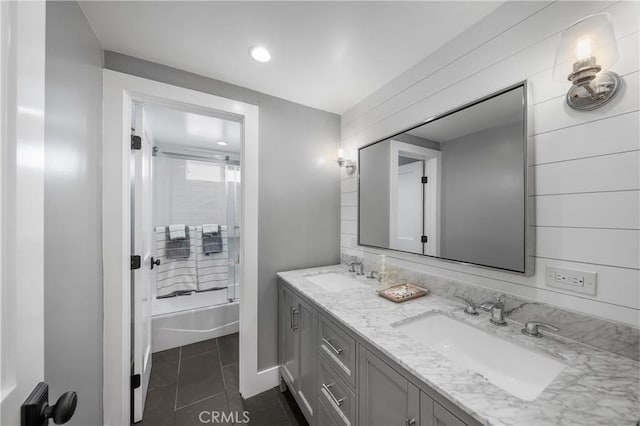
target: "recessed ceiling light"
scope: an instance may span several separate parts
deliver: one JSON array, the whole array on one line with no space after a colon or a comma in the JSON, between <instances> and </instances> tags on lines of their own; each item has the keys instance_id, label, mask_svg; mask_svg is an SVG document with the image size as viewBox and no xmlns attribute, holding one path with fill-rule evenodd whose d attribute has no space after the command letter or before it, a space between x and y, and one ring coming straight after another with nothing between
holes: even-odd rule
<instances>
[{"instance_id":1,"label":"recessed ceiling light","mask_svg":"<svg viewBox=\"0 0 640 426\"><path fill-rule=\"evenodd\" d=\"M269 52L266 48L257 46L259 47L252 47L248 50L252 58L259 62L268 62L271 60L271 56Z\"/></svg>"},{"instance_id":2,"label":"recessed ceiling light","mask_svg":"<svg viewBox=\"0 0 640 426\"><path fill-rule=\"evenodd\" d=\"M217 144L223 146L227 146L228 144L226 142L222 141L218 141Z\"/></svg>"}]
</instances>

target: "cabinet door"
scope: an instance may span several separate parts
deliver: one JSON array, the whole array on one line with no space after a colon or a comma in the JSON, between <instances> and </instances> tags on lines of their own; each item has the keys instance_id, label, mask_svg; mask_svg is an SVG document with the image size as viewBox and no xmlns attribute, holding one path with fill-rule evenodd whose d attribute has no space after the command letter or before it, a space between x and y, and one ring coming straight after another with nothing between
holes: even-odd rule
<instances>
[{"instance_id":1,"label":"cabinet door","mask_svg":"<svg viewBox=\"0 0 640 426\"><path fill-rule=\"evenodd\" d=\"M433 426L467 426L463 421L459 419L435 401L433 403Z\"/></svg>"},{"instance_id":2,"label":"cabinet door","mask_svg":"<svg viewBox=\"0 0 640 426\"><path fill-rule=\"evenodd\" d=\"M298 336L299 342L299 361L298 392L301 402L301 410L306 414L308 419L312 417L317 396L316 391L317 361L317 317L315 309L310 305L298 298L297 308L298 312L294 325L296 328L295 332Z\"/></svg>"},{"instance_id":3,"label":"cabinet door","mask_svg":"<svg viewBox=\"0 0 640 426\"><path fill-rule=\"evenodd\" d=\"M417 426L420 417L419 406L420 391L401 375L373 354L361 347L359 369L360 386L359 391L359 424L370 426Z\"/></svg>"},{"instance_id":4,"label":"cabinet door","mask_svg":"<svg viewBox=\"0 0 640 426\"><path fill-rule=\"evenodd\" d=\"M424 393L420 391L420 426L434 426L434 418L433 414L434 406L434 401L428 396Z\"/></svg>"},{"instance_id":5,"label":"cabinet door","mask_svg":"<svg viewBox=\"0 0 640 426\"><path fill-rule=\"evenodd\" d=\"M279 288L279 355L282 375L293 393L297 392L298 380L298 371L299 348L298 339L299 333L294 332L299 320L299 313L295 295L292 291L281 284Z\"/></svg>"}]
</instances>

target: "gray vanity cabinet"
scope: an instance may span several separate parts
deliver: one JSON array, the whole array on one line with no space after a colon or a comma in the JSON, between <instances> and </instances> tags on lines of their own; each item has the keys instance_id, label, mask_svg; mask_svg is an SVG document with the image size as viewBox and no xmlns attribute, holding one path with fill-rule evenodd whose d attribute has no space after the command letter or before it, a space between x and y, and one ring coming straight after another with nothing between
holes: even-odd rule
<instances>
[{"instance_id":1,"label":"gray vanity cabinet","mask_svg":"<svg viewBox=\"0 0 640 426\"><path fill-rule=\"evenodd\" d=\"M420 420L420 426L466 426L466 423L459 419L449 411L433 400L424 393L421 392L420 397L420 411L421 415Z\"/></svg>"},{"instance_id":2,"label":"gray vanity cabinet","mask_svg":"<svg viewBox=\"0 0 640 426\"><path fill-rule=\"evenodd\" d=\"M453 426L480 425L477 421L424 384L365 342L359 339L344 324L325 314L323 310L283 282L279 284L279 352L280 374L311 426Z\"/></svg>"},{"instance_id":3,"label":"gray vanity cabinet","mask_svg":"<svg viewBox=\"0 0 640 426\"><path fill-rule=\"evenodd\" d=\"M308 421L312 424L315 403L317 399L316 385L317 375L317 312L314 307L303 300L287 287L280 285L279 290L279 360L281 375Z\"/></svg>"},{"instance_id":4,"label":"gray vanity cabinet","mask_svg":"<svg viewBox=\"0 0 640 426\"><path fill-rule=\"evenodd\" d=\"M420 390L396 371L370 352L364 349L360 352L359 375L359 421L360 425L375 426L418 426L420 419Z\"/></svg>"},{"instance_id":5,"label":"gray vanity cabinet","mask_svg":"<svg viewBox=\"0 0 640 426\"><path fill-rule=\"evenodd\" d=\"M313 418L314 407L317 396L316 389L317 369L317 313L315 309L303 300L299 299L298 302L299 322L296 330L299 334L299 380L297 391L302 403L301 409L306 414L308 419Z\"/></svg>"},{"instance_id":6,"label":"gray vanity cabinet","mask_svg":"<svg viewBox=\"0 0 640 426\"><path fill-rule=\"evenodd\" d=\"M296 389L298 382L299 360L299 333L295 333L295 322L299 314L297 311L297 295L286 286L279 286L279 359L281 374L290 389Z\"/></svg>"}]
</instances>

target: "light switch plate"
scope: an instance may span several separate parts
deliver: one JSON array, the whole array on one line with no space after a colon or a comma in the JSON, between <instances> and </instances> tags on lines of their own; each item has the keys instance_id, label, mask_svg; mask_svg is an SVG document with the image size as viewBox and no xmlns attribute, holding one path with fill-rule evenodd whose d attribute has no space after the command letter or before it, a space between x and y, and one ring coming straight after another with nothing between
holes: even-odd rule
<instances>
[{"instance_id":1,"label":"light switch plate","mask_svg":"<svg viewBox=\"0 0 640 426\"><path fill-rule=\"evenodd\" d=\"M596 295L597 273L584 271L561 268L546 265L545 282L547 286L560 289L567 291L595 296Z\"/></svg>"}]
</instances>

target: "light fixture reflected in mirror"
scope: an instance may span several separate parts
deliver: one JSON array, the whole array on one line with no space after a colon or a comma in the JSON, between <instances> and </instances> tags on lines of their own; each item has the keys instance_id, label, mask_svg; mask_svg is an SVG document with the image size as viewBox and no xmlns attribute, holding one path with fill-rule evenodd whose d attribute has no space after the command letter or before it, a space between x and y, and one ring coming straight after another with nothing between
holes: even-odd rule
<instances>
[{"instance_id":1,"label":"light fixture reflected in mirror","mask_svg":"<svg viewBox=\"0 0 640 426\"><path fill-rule=\"evenodd\" d=\"M618 53L615 35L610 16L606 14L598 14L586 17L573 24L563 31L556 55L553 74L555 79L567 79L573 83L566 96L566 102L571 108L579 110L591 110L599 108L609 102L619 91L622 83L620 77L612 71L607 71L618 59Z\"/></svg>"},{"instance_id":2,"label":"light fixture reflected in mirror","mask_svg":"<svg viewBox=\"0 0 640 426\"><path fill-rule=\"evenodd\" d=\"M353 160L347 159L345 158L344 153L344 149L339 147L338 152L338 157L337 162L339 166L340 167L344 167L349 175L351 175L355 172L356 168L356 164Z\"/></svg>"}]
</instances>

